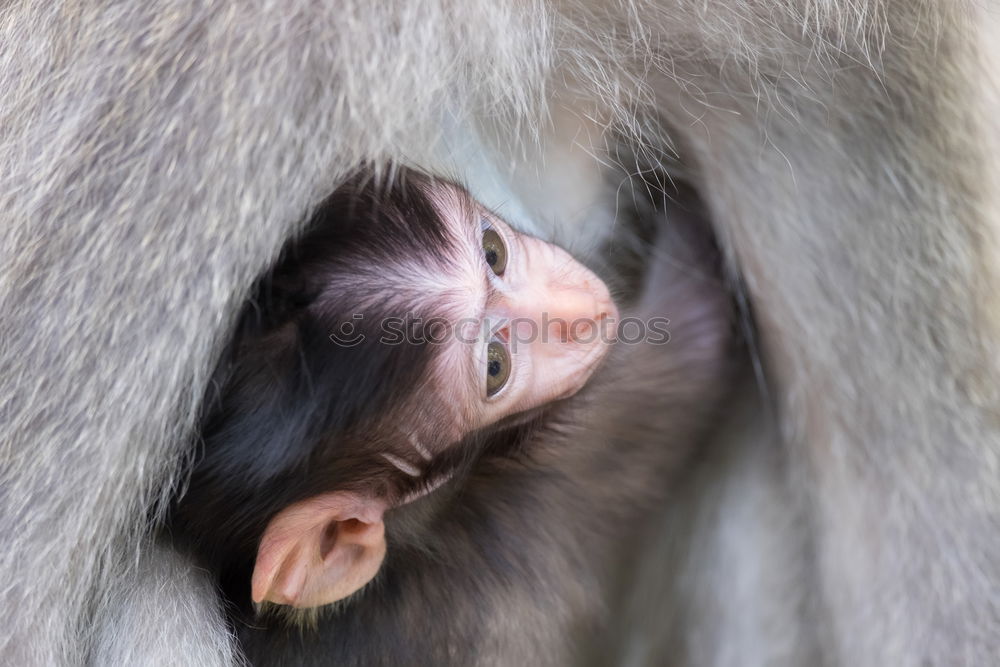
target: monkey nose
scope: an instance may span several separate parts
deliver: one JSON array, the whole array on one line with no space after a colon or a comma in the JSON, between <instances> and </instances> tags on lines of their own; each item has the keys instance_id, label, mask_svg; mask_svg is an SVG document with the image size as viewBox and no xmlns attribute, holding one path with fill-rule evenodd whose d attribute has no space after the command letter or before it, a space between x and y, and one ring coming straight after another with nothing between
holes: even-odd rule
<instances>
[{"instance_id":1,"label":"monkey nose","mask_svg":"<svg viewBox=\"0 0 1000 667\"><path fill-rule=\"evenodd\" d=\"M553 290L549 298L550 309L543 313L542 324L552 342L580 344L591 344L599 341L610 342L615 338L615 328L617 317L617 310L603 283L595 284L587 282L580 286Z\"/></svg>"}]
</instances>

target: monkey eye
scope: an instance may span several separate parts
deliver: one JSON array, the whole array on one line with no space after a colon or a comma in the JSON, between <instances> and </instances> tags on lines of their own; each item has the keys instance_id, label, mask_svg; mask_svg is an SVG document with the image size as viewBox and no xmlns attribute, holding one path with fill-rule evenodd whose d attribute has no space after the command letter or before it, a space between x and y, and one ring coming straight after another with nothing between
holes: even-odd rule
<instances>
[{"instance_id":1,"label":"monkey eye","mask_svg":"<svg viewBox=\"0 0 1000 667\"><path fill-rule=\"evenodd\" d=\"M503 388L509 378L511 365L509 353L505 344L495 340L489 343L487 350L487 396L493 396Z\"/></svg>"},{"instance_id":2,"label":"monkey eye","mask_svg":"<svg viewBox=\"0 0 1000 667\"><path fill-rule=\"evenodd\" d=\"M502 238L493 228L487 228L483 231L482 242L482 246L485 258L492 271L498 276L502 275L506 267L507 261L507 250Z\"/></svg>"}]
</instances>

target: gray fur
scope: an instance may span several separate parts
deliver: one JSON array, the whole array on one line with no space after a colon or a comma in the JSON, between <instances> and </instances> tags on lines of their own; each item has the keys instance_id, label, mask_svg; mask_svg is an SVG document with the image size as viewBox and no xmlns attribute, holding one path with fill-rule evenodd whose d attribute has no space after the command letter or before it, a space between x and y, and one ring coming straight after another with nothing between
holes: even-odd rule
<instances>
[{"instance_id":1,"label":"gray fur","mask_svg":"<svg viewBox=\"0 0 1000 667\"><path fill-rule=\"evenodd\" d=\"M986 3L920 0L657 0L587 4L582 0L523 6L489 1L380 3L344 0L325 12L312 2L194 4L182 1L88 5L21 1L0 9L0 212L0 313L0 533L7 537L0 558L0 663L70 664L131 654L98 613L105 599L160 606L164 583L183 588L167 564L143 571L145 518L178 480L211 361L252 281L341 174L362 159L402 157L418 162L432 151L443 100L494 135L496 148L530 155L546 92L591 118L622 130L653 157L676 151L709 204L723 243L744 278L757 321L781 438L762 440L788 458L788 501L741 539L711 539L741 505L733 497L787 496L745 456L722 457L673 514L716 505L718 520L696 516L689 539L732 570L717 579L691 559L661 573L665 593L648 612L679 619L666 654L722 664L797 664L818 653L830 665L991 664L1000 651L998 378L997 243L996 16ZM728 620L679 610L713 609L735 576L745 587L733 600L745 614L792 620L738 632ZM184 641L202 642L201 655L228 660L219 626ZM136 628L135 646L160 647L158 627ZM774 593L775 574L788 578L789 596Z\"/></svg>"},{"instance_id":2,"label":"gray fur","mask_svg":"<svg viewBox=\"0 0 1000 667\"><path fill-rule=\"evenodd\" d=\"M161 545L151 545L145 552L139 566L127 572L127 578L118 582L111 592L115 597L103 601L94 631L93 651L87 660L94 665L127 665L131 667L163 667L171 665L243 664L231 635L220 621L220 601L206 572L194 568L186 558Z\"/></svg>"},{"instance_id":3,"label":"gray fur","mask_svg":"<svg viewBox=\"0 0 1000 667\"><path fill-rule=\"evenodd\" d=\"M950 14L929 3L887 3L888 34L870 64L851 52L801 62L789 73L787 55L758 73L771 89L737 88L742 68L731 63L704 70L731 94L715 97L685 139L713 215L744 277L761 329L762 353L770 371L793 488L808 522L817 615L826 662L851 665L992 664L1000 651L1000 571L996 558L1000 522L997 413L998 361L996 305L997 236L995 124L997 109L979 91L996 89L996 73L978 68L989 19ZM667 88L660 109L680 121L697 103L678 104ZM795 602L762 587L759 598L772 604ZM788 640L778 634L771 646Z\"/></svg>"},{"instance_id":4,"label":"gray fur","mask_svg":"<svg viewBox=\"0 0 1000 667\"><path fill-rule=\"evenodd\" d=\"M0 557L0 606L13 611L0 638L0 662L15 664L79 663L87 651L94 603L109 586L113 587L138 554L148 506L167 496L179 472L212 359L251 283L339 176L361 159L394 153L395 142L434 115L443 98L472 99L480 90L504 108L525 109L531 89L506 83L538 69L538 27L495 3L407 3L395 13L378 3L359 0L318 16L313 2L73 5L25 2L6 6L0 28L3 49L2 159L3 262L0 267L0 370L8 386L3 404L0 532L10 538ZM465 40L461 35L482 30L491 40Z\"/></svg>"}]
</instances>

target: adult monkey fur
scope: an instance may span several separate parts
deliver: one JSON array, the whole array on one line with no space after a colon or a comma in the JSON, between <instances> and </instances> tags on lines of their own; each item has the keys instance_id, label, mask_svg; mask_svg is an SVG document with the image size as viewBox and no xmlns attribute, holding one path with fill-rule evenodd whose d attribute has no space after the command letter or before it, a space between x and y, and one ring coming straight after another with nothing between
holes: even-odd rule
<instances>
[{"instance_id":1,"label":"adult monkey fur","mask_svg":"<svg viewBox=\"0 0 1000 667\"><path fill-rule=\"evenodd\" d=\"M336 180L363 160L421 156L432 148L442 100L454 100L463 123L490 117L499 147L523 130L530 156L545 101L615 128L654 157L676 146L753 305L778 435L753 411L712 448L670 510L666 556L646 569L657 606L622 618L622 628L668 630L664 638L607 649L643 663L662 647L671 660L696 664L987 664L998 651L998 399L997 224L1000 31L996 10L985 1L839 0L496 3L416 1L398 5L345 0L325 13L309 3L71 5L47 2L10 2L0 11L2 91L0 130L4 259L0 264L0 374L5 382L0 411L0 533L8 536L0 560L0 593L7 617L0 645L4 664L226 662L236 659L204 581L174 554L147 544L144 518L180 478L198 406L213 360L250 285Z\"/></svg>"}]
</instances>

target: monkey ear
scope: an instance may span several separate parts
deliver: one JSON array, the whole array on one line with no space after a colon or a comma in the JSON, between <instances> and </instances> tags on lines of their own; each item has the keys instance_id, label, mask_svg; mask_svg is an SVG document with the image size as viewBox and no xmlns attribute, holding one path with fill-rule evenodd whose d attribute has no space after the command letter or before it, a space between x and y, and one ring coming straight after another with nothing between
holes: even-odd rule
<instances>
[{"instance_id":1,"label":"monkey ear","mask_svg":"<svg viewBox=\"0 0 1000 667\"><path fill-rule=\"evenodd\" d=\"M257 603L265 601L300 608L309 608L329 604L346 597L360 589L377 574L386 553L383 517L385 502L349 492L333 492L315 496L285 508L270 521L261 540L252 578L252 599Z\"/></svg>"}]
</instances>

